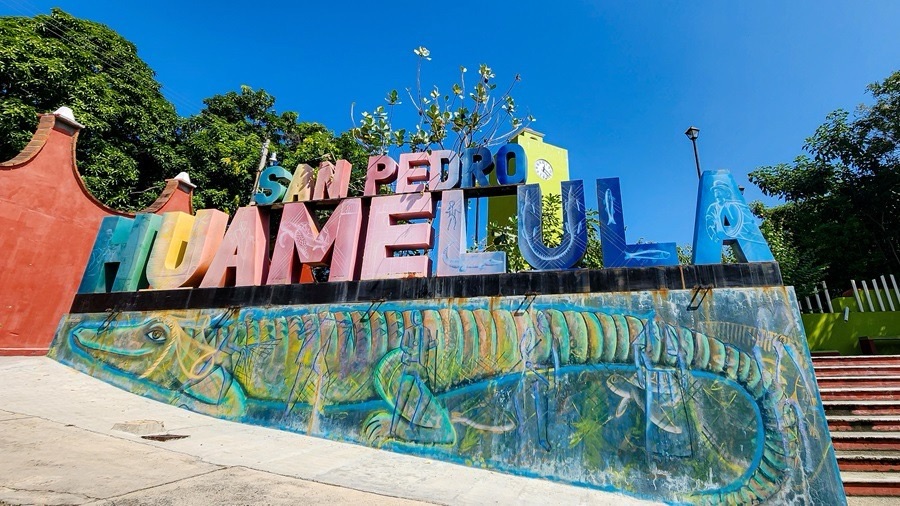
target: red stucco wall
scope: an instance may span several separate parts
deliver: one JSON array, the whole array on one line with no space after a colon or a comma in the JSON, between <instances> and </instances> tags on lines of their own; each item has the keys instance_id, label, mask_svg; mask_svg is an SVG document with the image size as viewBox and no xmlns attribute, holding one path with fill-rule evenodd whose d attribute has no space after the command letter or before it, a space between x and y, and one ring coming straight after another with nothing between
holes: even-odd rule
<instances>
[{"instance_id":1,"label":"red stucco wall","mask_svg":"<svg viewBox=\"0 0 900 506\"><path fill-rule=\"evenodd\" d=\"M76 167L74 152L80 125L52 113L40 116L38 129L29 145L14 159L0 164L0 355L30 355L46 353L60 318L70 308L102 218L109 215L130 215L106 207L92 196L83 185ZM160 198L146 212L180 211L192 212L190 201L192 186L172 178Z\"/></svg>"}]
</instances>

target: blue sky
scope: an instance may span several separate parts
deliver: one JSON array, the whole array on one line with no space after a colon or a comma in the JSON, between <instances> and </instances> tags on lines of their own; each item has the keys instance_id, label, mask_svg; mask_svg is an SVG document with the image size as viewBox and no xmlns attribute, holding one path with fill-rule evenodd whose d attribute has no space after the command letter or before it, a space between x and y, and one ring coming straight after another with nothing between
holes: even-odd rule
<instances>
[{"instance_id":1,"label":"blue sky","mask_svg":"<svg viewBox=\"0 0 900 506\"><path fill-rule=\"evenodd\" d=\"M35 15L57 5L73 15L104 23L136 44L141 57L154 69L166 95L184 116L200 111L203 98L236 89L242 84L265 89L277 97L277 109L298 111L302 120L321 122L339 132L351 127L351 103L358 112L381 104L387 91L415 85L416 46L428 46L433 58L423 70L423 83L450 87L461 64L473 69L485 62L493 68L501 87L521 73L514 97L538 119L532 126L546 135L546 141L569 149L571 179L585 179L589 207L595 207L594 180L599 177L620 176L629 240L691 242L697 183L690 141L682 133L692 123L702 129L698 141L703 169L731 169L750 201L763 196L747 179L747 173L760 166L791 161L828 112L838 108L852 109L867 98L864 87L900 68L900 2L890 1L626 2L574 1L548 2L375 2L241 2L171 1L139 2L72 0L0 0L0 15Z\"/></svg>"}]
</instances>

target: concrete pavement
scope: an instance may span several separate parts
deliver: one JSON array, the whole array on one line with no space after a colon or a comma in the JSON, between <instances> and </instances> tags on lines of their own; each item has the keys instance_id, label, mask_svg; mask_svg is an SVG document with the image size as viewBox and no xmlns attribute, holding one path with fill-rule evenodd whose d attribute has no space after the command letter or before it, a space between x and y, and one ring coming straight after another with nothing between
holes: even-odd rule
<instances>
[{"instance_id":1,"label":"concrete pavement","mask_svg":"<svg viewBox=\"0 0 900 506\"><path fill-rule=\"evenodd\" d=\"M378 504L391 505L424 504L594 504L629 505L652 504L625 496L472 468L207 417L134 395L78 372L44 357L0 357L0 504L101 504L106 506L221 504ZM135 434L113 429L113 425L145 420L162 422L166 433L189 437L164 441L145 440Z\"/></svg>"}]
</instances>

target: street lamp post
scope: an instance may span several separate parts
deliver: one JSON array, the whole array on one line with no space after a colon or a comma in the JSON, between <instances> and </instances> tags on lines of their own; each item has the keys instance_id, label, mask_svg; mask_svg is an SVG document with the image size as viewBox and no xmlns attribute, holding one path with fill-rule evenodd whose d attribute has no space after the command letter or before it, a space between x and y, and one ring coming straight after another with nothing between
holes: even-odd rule
<instances>
[{"instance_id":1,"label":"street lamp post","mask_svg":"<svg viewBox=\"0 0 900 506\"><path fill-rule=\"evenodd\" d=\"M699 128L691 126L685 131L685 135L691 140L693 147L698 180L701 176L701 172L697 144L696 140L697 140L699 133Z\"/></svg>"}]
</instances>

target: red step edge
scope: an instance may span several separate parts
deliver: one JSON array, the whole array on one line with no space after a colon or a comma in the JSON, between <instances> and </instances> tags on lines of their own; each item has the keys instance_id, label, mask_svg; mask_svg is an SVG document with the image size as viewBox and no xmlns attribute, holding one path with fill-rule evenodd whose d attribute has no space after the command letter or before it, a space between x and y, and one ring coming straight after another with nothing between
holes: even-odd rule
<instances>
[{"instance_id":1,"label":"red step edge","mask_svg":"<svg viewBox=\"0 0 900 506\"><path fill-rule=\"evenodd\" d=\"M843 484L846 496L900 496L900 483L874 481L872 482L868 481L850 482L844 481Z\"/></svg>"}]
</instances>

